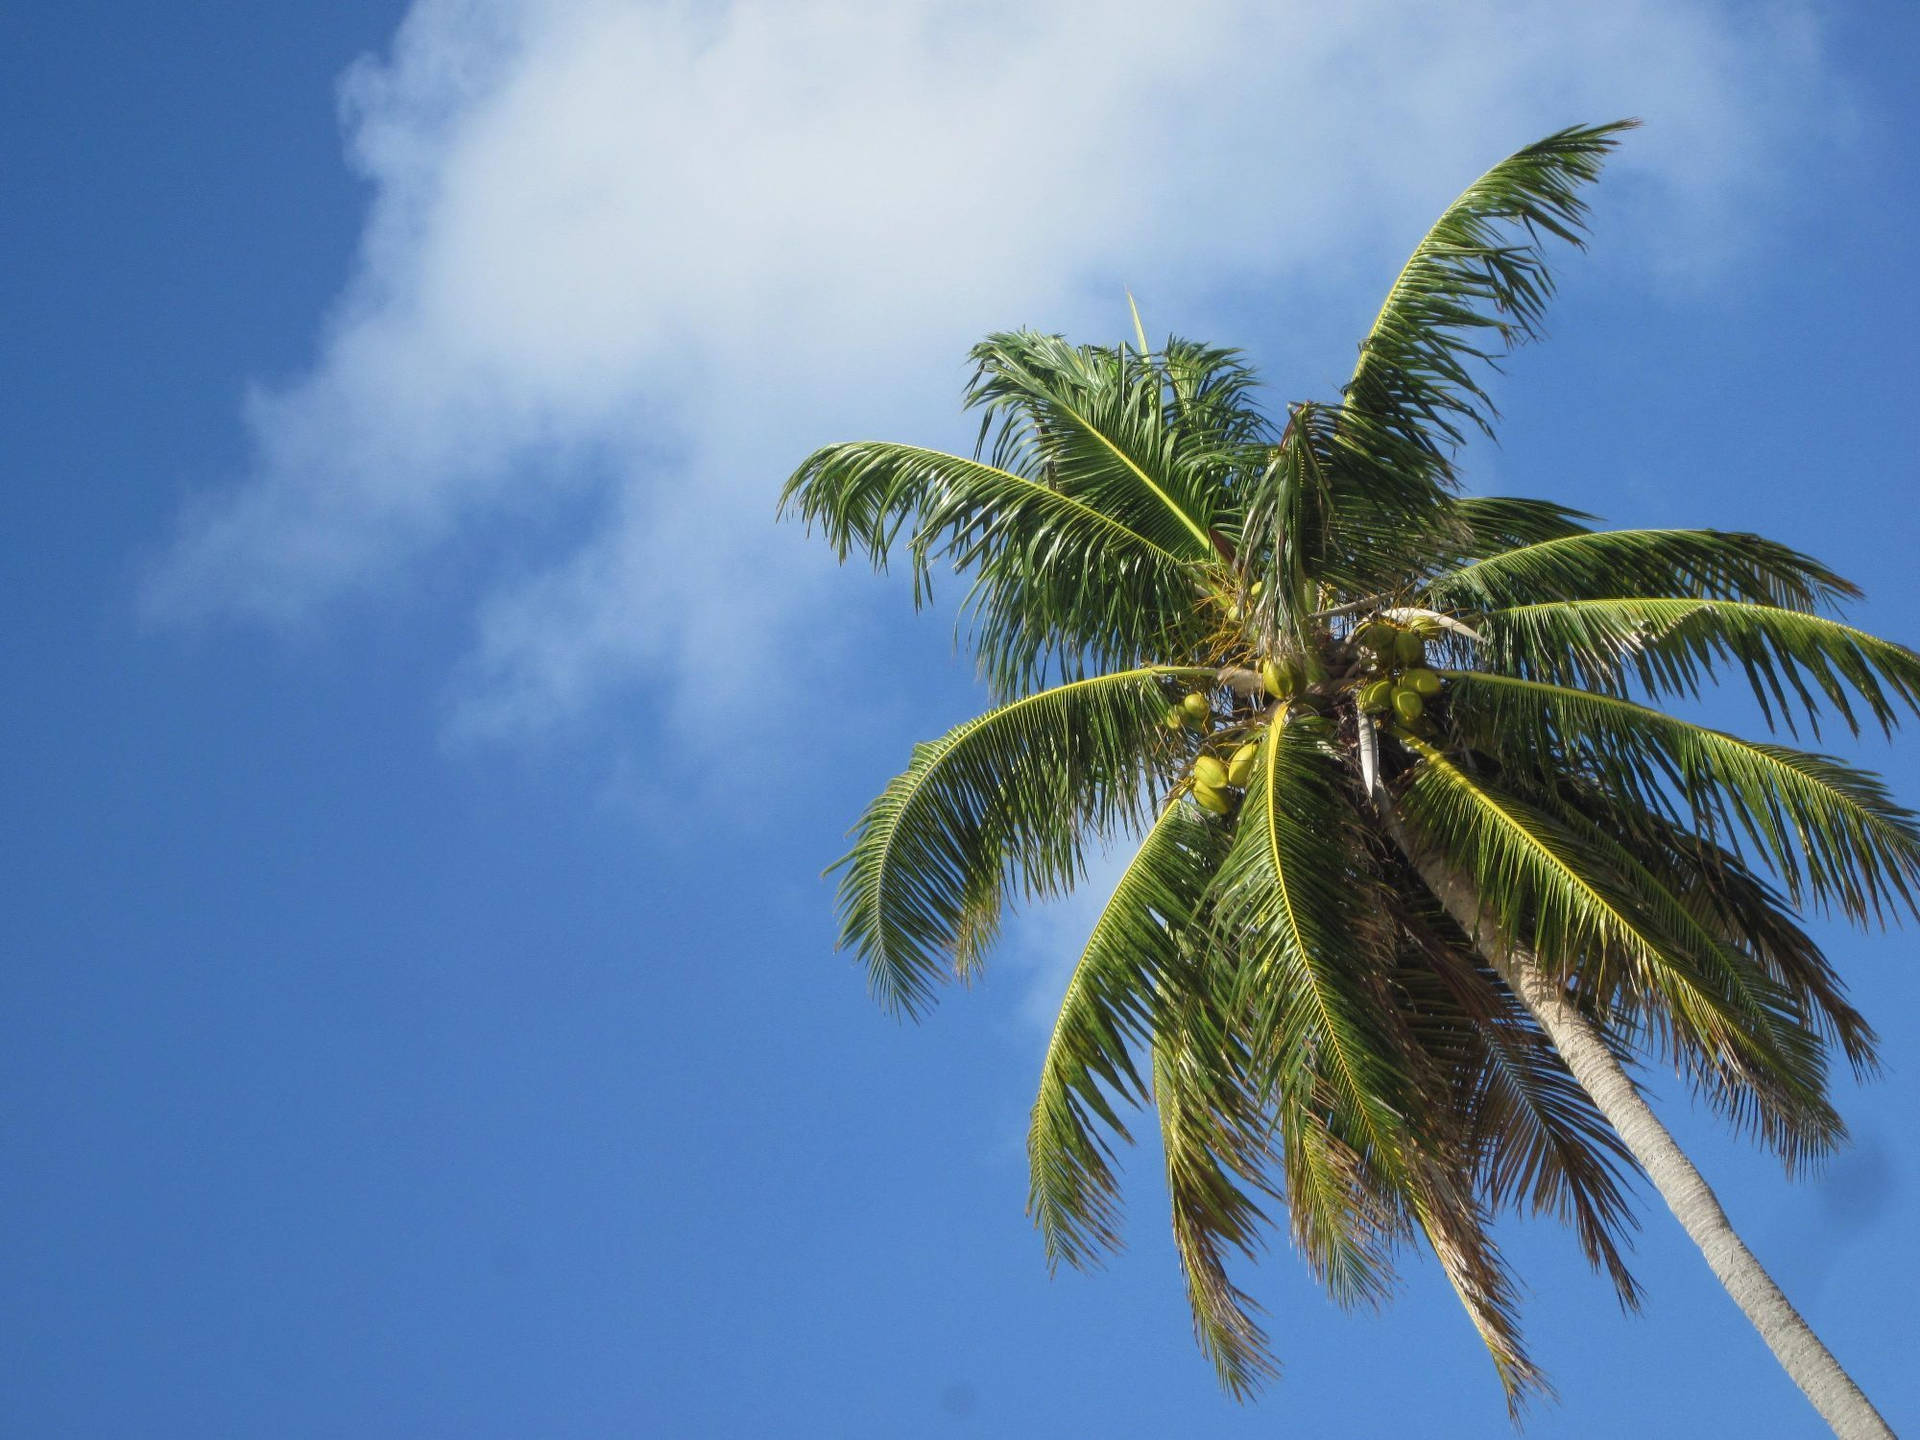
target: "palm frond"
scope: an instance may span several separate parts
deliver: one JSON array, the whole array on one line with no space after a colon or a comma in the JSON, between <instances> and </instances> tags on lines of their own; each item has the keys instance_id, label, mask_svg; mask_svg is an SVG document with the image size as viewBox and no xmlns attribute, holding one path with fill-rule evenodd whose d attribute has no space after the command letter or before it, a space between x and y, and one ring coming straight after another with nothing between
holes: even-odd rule
<instances>
[{"instance_id":1,"label":"palm frond","mask_svg":"<svg viewBox=\"0 0 1920 1440\"><path fill-rule=\"evenodd\" d=\"M1405 813L1423 839L1473 878L1490 920L1506 941L1533 949L1549 972L1569 978L1600 1004L1603 1023L1639 1022L1662 1051L1676 1060L1735 1123L1767 1138L1790 1163L1828 1148L1842 1131L1824 1096L1824 1061L1818 1036L1797 1021L1793 999L1750 957L1727 945L1620 843L1570 812L1554 814L1472 777L1423 741L1404 738L1419 757L1401 798Z\"/></svg>"},{"instance_id":2,"label":"palm frond","mask_svg":"<svg viewBox=\"0 0 1920 1440\"><path fill-rule=\"evenodd\" d=\"M1165 423L1170 430L1183 432L1184 443L1205 453L1257 446L1270 439L1270 423L1252 401L1260 382L1240 351L1170 336L1159 354L1147 357L1166 382Z\"/></svg>"},{"instance_id":3,"label":"palm frond","mask_svg":"<svg viewBox=\"0 0 1920 1440\"><path fill-rule=\"evenodd\" d=\"M1404 1123L1413 1092L1404 1036L1396 1033L1386 988L1392 965L1391 944L1355 815L1344 793L1344 771L1325 745L1294 727L1276 723L1266 730L1230 849L1218 875L1211 907L1216 947L1239 958L1242 992L1269 1049L1259 1058L1279 1089L1313 1076L1327 1085L1326 1103L1370 1168L1389 1180L1403 1180L1409 1171Z\"/></svg>"},{"instance_id":4,"label":"palm frond","mask_svg":"<svg viewBox=\"0 0 1920 1440\"><path fill-rule=\"evenodd\" d=\"M1676 796L1695 828L1752 845L1779 875L1794 906L1808 900L1836 908L1857 922L1902 909L1920 915L1920 817L1894 802L1881 780L1832 758L1745 739L1687 722L1617 696L1508 676L1466 671L1444 671L1451 683L1450 717L1456 731L1486 753L1586 771L1606 788L1665 812Z\"/></svg>"},{"instance_id":5,"label":"palm frond","mask_svg":"<svg viewBox=\"0 0 1920 1440\"><path fill-rule=\"evenodd\" d=\"M1119 1194L1111 1136L1124 1143L1132 1139L1116 1107L1143 1102L1150 1095L1132 1057L1153 1035L1155 1008L1178 985L1180 948L1196 920L1199 902L1226 849L1225 829L1184 798L1167 803L1117 883L1093 928L1069 982L1044 1056L1028 1139L1031 1181L1029 1212L1043 1234L1050 1264L1091 1265L1102 1253L1119 1249Z\"/></svg>"},{"instance_id":6,"label":"palm frond","mask_svg":"<svg viewBox=\"0 0 1920 1440\"><path fill-rule=\"evenodd\" d=\"M1865 1019L1846 999L1846 985L1816 943L1797 923L1786 899L1753 873L1736 853L1630 800L1603 790L1569 773L1556 777L1565 808L1586 816L1605 832L1624 838L1639 862L1656 875L1667 890L1683 897L1690 910L1723 941L1751 956L1788 993L1805 1022L1842 1048L1856 1077L1864 1080L1878 1073L1877 1036Z\"/></svg>"},{"instance_id":7,"label":"palm frond","mask_svg":"<svg viewBox=\"0 0 1920 1440\"><path fill-rule=\"evenodd\" d=\"M1767 962L1728 938L1714 911L1678 872L1671 885L1631 842L1631 836L1601 824L1579 804L1553 806L1554 817L1582 841L1588 855L1604 860L1646 928L1658 935L1661 965L1640 967L1631 986L1600 998L1619 1024L1635 1026L1739 1132L1760 1140L1780 1157L1790 1174L1832 1153L1847 1133L1828 1093L1826 1042L1795 989L1780 982Z\"/></svg>"},{"instance_id":8,"label":"palm frond","mask_svg":"<svg viewBox=\"0 0 1920 1440\"><path fill-rule=\"evenodd\" d=\"M843 561L858 550L880 571L898 547L912 566L916 606L928 601L936 561L974 577L966 608L977 619L976 653L997 694L1004 698L1038 682L1050 663L1124 665L1188 649L1197 579L1191 561L1085 501L1030 476L924 447L860 441L826 447L809 457L786 483L780 509L819 529Z\"/></svg>"},{"instance_id":9,"label":"palm frond","mask_svg":"<svg viewBox=\"0 0 1920 1440\"><path fill-rule=\"evenodd\" d=\"M1753 534L1707 530L1582 531L1544 538L1478 559L1429 581L1428 594L1435 602L1481 610L1548 600L1601 599L1624 595L1677 596L1745 601L1807 612L1861 596L1858 589L1839 575L1787 546Z\"/></svg>"},{"instance_id":10,"label":"palm frond","mask_svg":"<svg viewBox=\"0 0 1920 1440\"><path fill-rule=\"evenodd\" d=\"M1223 1386L1234 1398L1245 1399L1279 1372L1258 1319L1259 1305L1232 1280L1227 1267L1233 1253L1252 1260L1261 1250L1268 1219L1256 1196L1273 1194L1267 1175L1272 1159L1268 1130L1248 1075L1248 1058L1241 1040L1208 1002L1204 985L1188 985L1163 1009L1152 1049L1153 1097L1158 1111L1176 1248L1183 1269L1197 1339Z\"/></svg>"},{"instance_id":11,"label":"palm frond","mask_svg":"<svg viewBox=\"0 0 1920 1440\"><path fill-rule=\"evenodd\" d=\"M1364 585L1366 577L1354 574L1340 564L1341 554L1330 544L1334 497L1325 458L1332 431L1331 419L1319 406L1296 405L1279 441L1243 486L1244 516L1239 529L1243 582L1260 581L1266 589L1257 602L1249 591L1244 598L1252 610L1256 630L1272 641L1284 636L1297 642L1313 608L1315 581L1339 589Z\"/></svg>"},{"instance_id":12,"label":"palm frond","mask_svg":"<svg viewBox=\"0 0 1920 1440\"><path fill-rule=\"evenodd\" d=\"M1171 681L1210 684L1215 672L1191 667L1151 666L1064 684L995 709L914 750L912 762L868 808L854 827L854 847L838 863L841 942L865 961L875 997L894 1010L914 1015L932 999L933 987L950 971L965 976L994 935L1009 880L1028 896L1058 895L1082 877L1085 838L1112 835L1147 818L1147 785L1187 759L1187 745L1161 726Z\"/></svg>"},{"instance_id":13,"label":"palm frond","mask_svg":"<svg viewBox=\"0 0 1920 1440\"><path fill-rule=\"evenodd\" d=\"M1482 626L1491 643L1485 655L1494 669L1534 679L1619 695L1633 679L1652 694L1698 695L1703 680L1715 678L1718 666L1737 666L1745 675L1767 721L1795 728L1796 713L1806 719L1817 736L1824 702L1857 734L1856 702L1889 734L1904 710L1920 711L1920 654L1835 620L1767 604L1717 599L1627 597L1541 602L1489 610Z\"/></svg>"},{"instance_id":14,"label":"palm frond","mask_svg":"<svg viewBox=\"0 0 1920 1440\"><path fill-rule=\"evenodd\" d=\"M1532 1360L1520 1332L1517 1289L1502 1256L1488 1233L1489 1217L1482 1202L1459 1182L1457 1168L1424 1155L1416 1175L1416 1207L1420 1227L1494 1364L1504 1392L1510 1417L1517 1422L1526 1403L1536 1396L1552 1398L1552 1387Z\"/></svg>"},{"instance_id":15,"label":"palm frond","mask_svg":"<svg viewBox=\"0 0 1920 1440\"><path fill-rule=\"evenodd\" d=\"M1410 1234L1410 1221L1401 1197L1379 1183L1363 1151L1336 1115L1337 1100L1332 1083L1316 1070L1306 1066L1281 1077L1271 1100L1280 1147L1290 1234L1296 1249L1331 1297L1345 1308L1378 1307L1390 1298L1398 1281L1393 1252Z\"/></svg>"},{"instance_id":16,"label":"palm frond","mask_svg":"<svg viewBox=\"0 0 1920 1440\"><path fill-rule=\"evenodd\" d=\"M1589 533L1588 523L1597 517L1553 502L1524 497L1504 496L1453 496L1447 508L1455 524L1466 531L1467 541L1450 552L1444 551L1423 558L1424 564L1451 563L1497 554L1521 546Z\"/></svg>"},{"instance_id":17,"label":"palm frond","mask_svg":"<svg viewBox=\"0 0 1920 1440\"><path fill-rule=\"evenodd\" d=\"M1458 1108L1469 1118L1477 1172L1486 1201L1496 1209L1522 1206L1573 1226L1589 1264L1608 1276L1624 1309L1638 1309L1641 1292L1622 1255L1635 1221L1624 1187L1625 1177L1638 1169L1629 1152L1565 1065L1538 1024L1439 909L1428 899L1407 925L1414 965L1404 967L1398 984L1411 993L1427 1023L1417 1031L1431 1050L1427 1034L1437 1025L1454 1053Z\"/></svg>"},{"instance_id":18,"label":"palm frond","mask_svg":"<svg viewBox=\"0 0 1920 1440\"><path fill-rule=\"evenodd\" d=\"M1515 345L1536 336L1553 286L1540 246L1546 236L1581 245L1585 207L1578 190L1597 176L1602 162L1630 121L1562 130L1500 161L1451 204L1415 249L1395 281L1360 349L1359 362L1344 391L1343 428L1362 450L1393 470L1424 475L1437 486L1454 484L1450 453L1475 428L1490 433L1495 410L1475 371Z\"/></svg>"},{"instance_id":19,"label":"palm frond","mask_svg":"<svg viewBox=\"0 0 1920 1440\"><path fill-rule=\"evenodd\" d=\"M1071 345L1060 337L1023 331L993 335L973 348L975 373L967 391L967 404L982 411L982 443L996 466L1028 475L1115 518L1170 553L1210 564L1217 556L1211 530L1228 500L1219 437L1186 425L1170 424L1165 380L1152 359L1125 350Z\"/></svg>"}]
</instances>

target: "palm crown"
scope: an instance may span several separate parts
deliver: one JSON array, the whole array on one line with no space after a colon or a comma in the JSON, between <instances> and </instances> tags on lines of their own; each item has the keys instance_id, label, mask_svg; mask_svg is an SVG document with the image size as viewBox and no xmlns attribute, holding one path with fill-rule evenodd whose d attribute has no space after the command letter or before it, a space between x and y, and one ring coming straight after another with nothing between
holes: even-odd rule
<instances>
[{"instance_id":1,"label":"palm crown","mask_svg":"<svg viewBox=\"0 0 1920 1440\"><path fill-rule=\"evenodd\" d=\"M1540 241L1581 237L1580 197L1622 125L1564 130L1498 164L1445 212L1395 280L1339 401L1295 403L1277 428L1252 403L1253 377L1235 353L1179 340L1103 350L1033 333L995 334L973 350L981 442L972 458L887 442L831 445L805 461L782 500L846 556L908 560L919 600L942 562L971 577L972 642L999 707L924 745L860 818L839 875L842 931L885 1005L918 1015L944 977L974 971L1011 899L1057 896L1083 878L1091 844L1142 836L1074 971L1046 1052L1030 1131L1031 1209L1053 1260L1085 1266L1119 1243L1116 1156L1131 1102L1155 1107L1197 1335L1227 1388L1244 1394L1274 1368L1252 1304L1227 1271L1283 1208L1296 1247L1342 1302L1379 1302L1403 1242L1428 1243L1490 1350L1511 1402L1544 1384L1519 1336L1512 1284L1488 1225L1511 1206L1562 1217L1629 1307L1638 1290L1621 1257L1633 1155L1569 1064L1561 1023L1596 1037L1609 1064L1658 1057L1791 1165L1829 1151L1844 1133L1825 1090L1830 1049L1870 1069L1874 1036L1794 912L1831 909L1859 922L1914 905L1920 832L1874 777L1823 756L1708 729L1652 707L1725 673L1748 680L1770 724L1893 723L1920 701L1920 657L1837 619L1854 587L1809 558L1757 536L1706 530L1600 531L1556 504L1459 495L1452 454L1495 416L1483 386L1488 361L1534 332L1551 289Z\"/></svg>"}]
</instances>

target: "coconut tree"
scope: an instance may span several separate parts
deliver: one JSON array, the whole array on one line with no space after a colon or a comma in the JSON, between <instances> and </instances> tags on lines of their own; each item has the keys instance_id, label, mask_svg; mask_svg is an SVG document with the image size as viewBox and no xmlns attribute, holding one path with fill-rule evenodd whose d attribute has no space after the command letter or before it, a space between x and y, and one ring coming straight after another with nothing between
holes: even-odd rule
<instances>
[{"instance_id":1,"label":"coconut tree","mask_svg":"<svg viewBox=\"0 0 1920 1440\"><path fill-rule=\"evenodd\" d=\"M1406 1244L1430 1247L1490 1352L1511 1407L1546 1385L1526 1351L1492 1221L1513 1208L1562 1218L1629 1308L1640 1292L1622 1257L1630 1176L1645 1173L1800 1387L1841 1435L1891 1433L1741 1241L1632 1078L1640 1064L1670 1066L1736 1126L1798 1169L1842 1142L1827 1075L1835 1048L1858 1074L1874 1067L1874 1035L1798 916L1809 911L1875 921L1915 907L1920 830L1875 777L1827 756L1704 726L1658 709L1725 675L1749 683L1768 727L1893 725L1920 702L1920 657L1838 618L1856 589L1808 556L1748 533L1601 529L1556 504L1461 495L1455 451L1495 419L1483 382L1497 355L1535 334L1551 288L1542 245L1582 239L1582 189L1624 126L1560 131L1494 166L1438 219L1395 280L1338 399L1295 403L1272 425L1252 400L1253 377L1235 353L1181 340L1101 349L1034 333L996 334L977 346L967 400L983 421L972 457L896 443L834 444L805 460L781 501L847 558L905 559L920 603L941 564L968 577L969 636L996 707L923 746L860 818L838 874L842 933L883 1005L917 1017L945 978L975 973L1010 903L1061 895L1084 879L1093 846L1138 841L1070 979L1043 1061L1029 1139L1032 1213L1054 1264L1093 1265L1120 1243L1116 1154L1136 1105L1157 1111L1176 1236L1199 1342L1230 1392L1245 1396L1275 1371L1254 1303L1229 1273L1283 1212L1294 1246L1341 1303L1379 1303Z\"/></svg>"}]
</instances>

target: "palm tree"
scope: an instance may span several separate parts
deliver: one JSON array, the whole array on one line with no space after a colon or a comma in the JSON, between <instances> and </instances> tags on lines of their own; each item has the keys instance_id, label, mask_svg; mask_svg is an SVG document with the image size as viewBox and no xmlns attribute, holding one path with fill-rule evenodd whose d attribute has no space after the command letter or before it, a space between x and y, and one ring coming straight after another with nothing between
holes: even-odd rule
<instances>
[{"instance_id":1,"label":"palm tree","mask_svg":"<svg viewBox=\"0 0 1920 1440\"><path fill-rule=\"evenodd\" d=\"M1534 335L1552 286L1540 250L1547 236L1581 243L1581 197L1623 125L1561 131L1497 164L1444 213L1395 280L1339 401L1295 403L1276 433L1252 402L1253 377L1234 353L1184 341L1098 349L1032 333L994 335L976 347L968 401L983 417L974 457L891 443L834 444L805 460L781 500L846 556L906 557L920 604L940 562L970 577L971 640L997 708L924 745L861 817L838 871L842 933L884 1005L917 1017L946 976L974 974L1009 902L1061 895L1084 878L1090 845L1139 838L1072 974L1044 1060L1030 1134L1031 1209L1053 1263L1092 1265L1119 1243L1116 1158L1129 1104L1155 1107L1196 1334L1228 1390L1242 1397L1275 1371L1253 1304L1228 1273L1284 1208L1293 1243L1341 1303L1379 1303L1403 1243L1429 1245L1489 1349L1512 1407L1546 1385L1519 1336L1512 1281L1488 1227L1515 1207L1562 1218L1629 1308L1639 1295L1621 1254L1630 1172L1645 1172L1788 1371L1839 1434L1888 1436L1888 1428L1748 1251L1628 1074L1642 1060L1672 1065L1708 1101L1793 1169L1831 1152L1845 1134L1826 1092L1829 1051L1870 1072L1875 1038L1796 912L1833 911L1859 923L1916 907L1920 829L1875 778L1829 757L1699 726L1653 707L1730 671L1750 682L1768 725L1894 723L1920 704L1920 657L1836 618L1856 589L1805 555L1753 535L1706 530L1602 531L1555 504L1460 495L1453 454L1495 418L1482 375L1501 351Z\"/></svg>"}]
</instances>

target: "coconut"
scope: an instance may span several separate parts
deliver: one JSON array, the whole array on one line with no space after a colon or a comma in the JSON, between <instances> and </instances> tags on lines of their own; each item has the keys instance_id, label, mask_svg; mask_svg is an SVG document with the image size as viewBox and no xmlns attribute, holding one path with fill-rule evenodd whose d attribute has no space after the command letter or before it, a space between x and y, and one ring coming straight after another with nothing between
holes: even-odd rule
<instances>
[{"instance_id":1,"label":"coconut","mask_svg":"<svg viewBox=\"0 0 1920 1440\"><path fill-rule=\"evenodd\" d=\"M1205 694L1195 691L1186 695L1181 703L1183 709L1189 720L1195 723L1204 722L1211 714L1211 702Z\"/></svg>"},{"instance_id":2,"label":"coconut","mask_svg":"<svg viewBox=\"0 0 1920 1440\"><path fill-rule=\"evenodd\" d=\"M1393 711L1401 721L1410 724L1420 718L1424 710L1424 702L1420 694L1414 689L1403 687L1394 689L1391 699Z\"/></svg>"},{"instance_id":3,"label":"coconut","mask_svg":"<svg viewBox=\"0 0 1920 1440\"><path fill-rule=\"evenodd\" d=\"M1395 632L1393 626L1378 620L1368 620L1357 627L1352 636L1354 642L1363 648L1384 656L1390 652L1394 643Z\"/></svg>"},{"instance_id":4,"label":"coconut","mask_svg":"<svg viewBox=\"0 0 1920 1440\"><path fill-rule=\"evenodd\" d=\"M1443 687L1443 682L1440 676L1432 670L1422 667L1409 669L1403 678L1403 683L1413 689L1421 696L1429 699L1439 695Z\"/></svg>"},{"instance_id":5,"label":"coconut","mask_svg":"<svg viewBox=\"0 0 1920 1440\"><path fill-rule=\"evenodd\" d=\"M1258 741L1244 743L1234 752L1228 764L1226 774L1228 784L1236 788L1245 788L1250 780L1259 749Z\"/></svg>"},{"instance_id":6,"label":"coconut","mask_svg":"<svg viewBox=\"0 0 1920 1440\"><path fill-rule=\"evenodd\" d=\"M1193 787L1193 795L1198 804L1208 811L1223 816L1229 813L1232 807L1232 801L1222 790L1196 782Z\"/></svg>"},{"instance_id":7,"label":"coconut","mask_svg":"<svg viewBox=\"0 0 1920 1440\"><path fill-rule=\"evenodd\" d=\"M1194 762L1193 773L1196 786L1202 785L1217 789L1223 787L1229 782L1229 768L1213 755L1202 755Z\"/></svg>"},{"instance_id":8,"label":"coconut","mask_svg":"<svg viewBox=\"0 0 1920 1440\"><path fill-rule=\"evenodd\" d=\"M1163 717L1163 723L1169 730L1180 730L1185 728L1188 718L1183 708L1177 704L1167 708Z\"/></svg>"},{"instance_id":9,"label":"coconut","mask_svg":"<svg viewBox=\"0 0 1920 1440\"><path fill-rule=\"evenodd\" d=\"M1413 631L1401 631L1395 642L1397 658L1405 665L1414 666L1423 663L1425 651L1425 643L1422 637Z\"/></svg>"},{"instance_id":10,"label":"coconut","mask_svg":"<svg viewBox=\"0 0 1920 1440\"><path fill-rule=\"evenodd\" d=\"M1378 713L1386 711L1390 707L1393 685L1390 680L1380 679L1372 682L1362 688L1359 694L1360 709L1369 713Z\"/></svg>"},{"instance_id":11,"label":"coconut","mask_svg":"<svg viewBox=\"0 0 1920 1440\"><path fill-rule=\"evenodd\" d=\"M1288 661L1276 661L1270 658L1262 663L1261 670L1263 685L1269 695L1275 698L1284 698L1291 695L1297 687L1297 680L1292 663Z\"/></svg>"}]
</instances>

